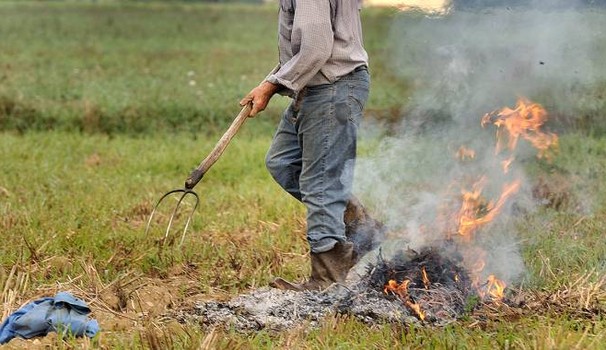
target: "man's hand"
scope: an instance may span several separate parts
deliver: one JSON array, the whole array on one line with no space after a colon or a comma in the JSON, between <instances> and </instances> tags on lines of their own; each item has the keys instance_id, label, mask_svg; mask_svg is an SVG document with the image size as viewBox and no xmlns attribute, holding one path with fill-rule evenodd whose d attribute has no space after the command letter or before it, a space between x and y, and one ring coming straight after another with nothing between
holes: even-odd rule
<instances>
[{"instance_id":1,"label":"man's hand","mask_svg":"<svg viewBox=\"0 0 606 350\"><path fill-rule=\"evenodd\" d=\"M264 110L267 106L271 97L279 90L279 85L267 81L263 81L261 84L256 87L240 101L240 105L243 106L251 102L252 102L253 106L251 112L249 116L254 117L258 113Z\"/></svg>"}]
</instances>

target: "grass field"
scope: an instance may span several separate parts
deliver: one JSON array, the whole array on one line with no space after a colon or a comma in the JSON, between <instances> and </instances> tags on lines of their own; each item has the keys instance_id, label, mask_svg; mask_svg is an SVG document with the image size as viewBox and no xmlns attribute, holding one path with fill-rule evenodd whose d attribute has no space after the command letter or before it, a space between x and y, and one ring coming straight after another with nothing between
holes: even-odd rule
<instances>
[{"instance_id":1,"label":"grass field","mask_svg":"<svg viewBox=\"0 0 606 350\"><path fill-rule=\"evenodd\" d=\"M95 339L60 339L53 335L34 341L13 340L7 348L178 348L326 348L537 349L606 348L606 239L606 190L602 185L606 170L606 139L592 128L594 120L603 119L603 90L592 90L592 114L561 135L559 156L552 163L536 161L524 163L529 183L547 182L543 195L553 203L513 218L527 271L509 293L526 297L528 306L515 315L505 308L479 308L453 324L440 328L402 325L367 326L348 316L331 316L317 329L300 329L279 333L265 332L249 335L164 321L162 314L169 308L186 308L197 300L225 299L266 284L275 276L299 278L308 274L304 208L282 192L264 169L263 159L285 98L277 98L265 114L249 121L219 161L197 188L203 200L182 248L159 245L162 233L156 230L146 237L143 226L154 202L165 191L180 186L191 169L207 154L239 108L236 101L272 68L275 57L275 9L271 6L164 4L9 3L0 3L0 199L0 290L3 306L2 318L30 299L68 289L89 302L103 330ZM373 62L373 88L366 115L387 123L399 118L415 83L389 73L389 24L396 15L393 11L371 9L364 13L365 41ZM370 157L377 151L381 136L393 132L380 127L362 139L361 156Z\"/></svg>"},{"instance_id":2,"label":"grass field","mask_svg":"<svg viewBox=\"0 0 606 350\"><path fill-rule=\"evenodd\" d=\"M198 6L174 4L93 6L56 4L44 5L34 3L29 5L2 5L4 19L2 25L3 38L0 59L3 64L2 84L0 88L0 129L41 130L54 129L114 133L147 133L162 130L204 130L230 119L234 104L269 72L277 60L275 11L272 7L230 6ZM403 96L389 91L401 92L403 83L395 80L377 62L375 76L385 81L371 99L371 109L400 106ZM370 49L381 53L388 28L379 13L369 16L367 36L372 39ZM276 118L283 103L273 107L267 114Z\"/></svg>"}]
</instances>

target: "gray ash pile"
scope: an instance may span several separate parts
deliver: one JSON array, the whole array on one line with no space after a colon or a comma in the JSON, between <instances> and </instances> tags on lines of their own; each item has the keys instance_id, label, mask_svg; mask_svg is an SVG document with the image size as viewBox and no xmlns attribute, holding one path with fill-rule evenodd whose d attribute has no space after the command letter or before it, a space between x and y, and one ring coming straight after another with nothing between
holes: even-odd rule
<instances>
[{"instance_id":1,"label":"gray ash pile","mask_svg":"<svg viewBox=\"0 0 606 350\"><path fill-rule=\"evenodd\" d=\"M468 275L460 266L459 261L448 257L453 254L445 254L443 249L429 248L419 252L407 250L393 258L386 259L380 254L375 254L375 261L359 269L365 273L347 277L348 281L343 285L334 285L323 292L293 292L264 287L236 297L226 302L212 301L197 304L192 308L175 312L170 316L181 322L197 323L206 328L218 327L247 333L264 329L278 331L294 328L306 324L314 328L328 315L348 315L368 324L396 323L401 324L417 323L421 324L442 325L450 323L462 317L468 296L474 292Z\"/></svg>"}]
</instances>

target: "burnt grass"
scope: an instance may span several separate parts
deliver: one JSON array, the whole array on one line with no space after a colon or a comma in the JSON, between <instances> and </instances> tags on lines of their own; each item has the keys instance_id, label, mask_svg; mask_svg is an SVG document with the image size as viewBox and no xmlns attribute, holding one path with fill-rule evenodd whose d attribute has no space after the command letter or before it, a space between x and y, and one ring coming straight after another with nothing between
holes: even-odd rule
<instances>
[{"instance_id":1,"label":"burnt grass","mask_svg":"<svg viewBox=\"0 0 606 350\"><path fill-rule=\"evenodd\" d=\"M246 333L262 330L282 331L303 326L317 327L327 315L344 315L353 317L366 324L414 324L438 326L448 324L457 320L464 316L467 310L470 297L476 296L467 273L462 267L459 260L450 256L457 256L443 248L428 248L420 252L409 250L404 251L395 258L385 259L380 252L376 256L376 261L367 265L362 275L355 276L351 273L344 285L334 285L323 291L292 292L263 287L238 296L228 301L208 301L196 304L190 309L173 311L168 317L183 323L196 323L207 329L218 328ZM410 280L407 297L412 302L419 305L424 314L423 318L408 307L402 297L384 290L389 280L394 280L400 283L405 280ZM423 268L430 282L427 286L423 281Z\"/></svg>"}]
</instances>

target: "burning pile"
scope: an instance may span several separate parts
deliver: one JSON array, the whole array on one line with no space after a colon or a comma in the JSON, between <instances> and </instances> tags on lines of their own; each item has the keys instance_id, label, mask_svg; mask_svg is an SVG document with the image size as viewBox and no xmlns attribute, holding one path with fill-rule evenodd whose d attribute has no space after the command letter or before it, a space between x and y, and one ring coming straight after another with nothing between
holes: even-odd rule
<instances>
[{"instance_id":1,"label":"burning pile","mask_svg":"<svg viewBox=\"0 0 606 350\"><path fill-rule=\"evenodd\" d=\"M540 130L547 118L547 113L540 105L521 98L514 109L506 108L486 114L481 121L482 126L495 125L496 131L495 164L499 165L501 176L490 178L485 173L468 175L456 182L456 187L462 187L454 198L439 209L439 218L429 227L421 227L422 232L440 232L441 238L417 252L410 249L399 250L386 260L381 252L365 260L367 265L353 269L346 286L336 286L324 292L297 293L263 288L238 297L226 303L211 302L198 305L193 311L178 317L184 319L193 319L207 326L222 324L239 330L282 329L304 322L318 323L325 315L333 313L349 314L365 322L416 322L442 324L456 320L464 313L470 297L489 303L501 303L504 299L506 283L486 269L487 252L477 242L481 232L503 212L509 199L521 189L521 180L511 171L519 138L526 140L538 151L537 157L551 159L558 146L558 136ZM473 162L476 156L475 150L462 145L455 154L461 162ZM492 196L485 194L488 187L501 188L500 192ZM502 181L503 185L495 185L494 181Z\"/></svg>"},{"instance_id":2,"label":"burning pile","mask_svg":"<svg viewBox=\"0 0 606 350\"><path fill-rule=\"evenodd\" d=\"M455 318L463 313L465 302L471 290L471 282L467 273L460 264L462 257L446 258L448 256L453 256L457 254L452 250L453 246L428 248L420 253L410 250L389 260L380 259L370 272L368 278L369 286L376 289L382 287L384 294L394 296L402 302L408 308L410 313L422 321L434 321Z\"/></svg>"},{"instance_id":3,"label":"burning pile","mask_svg":"<svg viewBox=\"0 0 606 350\"><path fill-rule=\"evenodd\" d=\"M384 259L380 254L370 266L359 266L362 276L356 271L351 272L346 285L335 285L325 291L294 292L268 288L261 288L239 296L227 302L219 302L213 301L197 304L192 310L181 311L171 316L180 321L198 323L205 327L223 327L243 332L252 332L264 329L280 331L308 324L313 327L318 325L326 316L334 314L347 315L367 324L392 323L396 324L429 323L436 325L444 325L458 319L464 312L469 290L469 278L458 262L445 258L441 251L434 249L428 249L418 253L411 250L406 250L389 259ZM395 280L408 278L406 295L385 294L384 285L386 276ZM449 276L461 276L455 281Z\"/></svg>"},{"instance_id":4,"label":"burning pile","mask_svg":"<svg viewBox=\"0 0 606 350\"><path fill-rule=\"evenodd\" d=\"M430 252L437 250L440 258L427 260L427 253L401 264L395 260L381 268L377 276L370 278L378 282L383 278L383 290L385 294L396 296L415 315L421 320L426 320L427 297L423 302L420 295L427 294L437 286L459 291L465 298L472 293L485 302L500 303L504 297L506 283L493 274L485 272L487 253L477 244L475 235L485 226L492 222L503 210L509 199L518 192L521 186L521 180L512 175L510 171L516 155L516 147L520 138L528 141L538 151L537 158L551 159L557 150L558 140L556 134L546 133L541 130L548 117L544 108L540 105L521 98L514 109L505 108L484 115L481 121L483 127L493 124L496 128L496 136L495 159L499 162L504 183L495 200L489 200L483 192L491 180L486 174L471 174L456 184L468 184L468 188L461 188L459 197L441 209L440 219L434 227L422 229L442 232L444 236ZM470 162L475 159L476 151L462 145L455 154L461 162ZM446 260L449 264L440 264L444 260L440 256L454 257L456 265L451 264L452 260ZM440 261L437 266L429 265L429 261L433 262Z\"/></svg>"}]
</instances>

